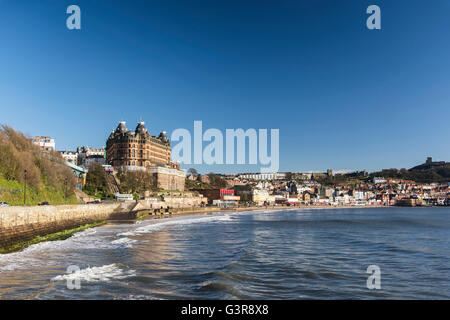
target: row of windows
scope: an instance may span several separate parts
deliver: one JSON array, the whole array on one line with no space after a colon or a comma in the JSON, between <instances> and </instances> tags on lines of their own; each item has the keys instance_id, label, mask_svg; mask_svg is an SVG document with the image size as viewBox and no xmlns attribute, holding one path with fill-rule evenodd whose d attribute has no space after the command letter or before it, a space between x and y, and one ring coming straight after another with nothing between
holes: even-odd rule
<instances>
[{"instance_id":1,"label":"row of windows","mask_svg":"<svg viewBox=\"0 0 450 320\"><path fill-rule=\"evenodd\" d=\"M119 161L115 163L119 166L121 165L136 166L146 166L150 165L149 163L145 163L141 161L127 161L121 162L123 161Z\"/></svg>"},{"instance_id":2,"label":"row of windows","mask_svg":"<svg viewBox=\"0 0 450 320\"><path fill-rule=\"evenodd\" d=\"M144 148L144 146L140 145L141 146L133 145L129 144L128 146L126 145L118 145L118 148L121 149L127 148L131 148L138 149L136 148L142 149L150 149L150 146L148 145ZM152 149L159 150L162 152L166 152L169 151L170 153L170 149L168 148L162 148L158 146L152 146Z\"/></svg>"},{"instance_id":3,"label":"row of windows","mask_svg":"<svg viewBox=\"0 0 450 320\"><path fill-rule=\"evenodd\" d=\"M119 135L118 138L116 141L116 139L112 140L112 143L117 142L118 142L117 140L119 140L126 140L122 142L139 143L143 144L147 143L158 144L156 145L166 146L167 144L163 142L156 138L152 138L146 141L145 140L131 139L121 139L121 138Z\"/></svg>"},{"instance_id":4,"label":"row of windows","mask_svg":"<svg viewBox=\"0 0 450 320\"><path fill-rule=\"evenodd\" d=\"M145 152L144 154L142 150L139 151L141 152L136 153L135 150L129 150L128 153L128 157L132 157L135 158L137 154L140 158L146 156L147 158L154 157L166 159L164 158L170 158L170 154L161 153L151 152ZM123 153L119 150L116 155L117 155L117 158L120 158L126 155L126 153Z\"/></svg>"}]
</instances>

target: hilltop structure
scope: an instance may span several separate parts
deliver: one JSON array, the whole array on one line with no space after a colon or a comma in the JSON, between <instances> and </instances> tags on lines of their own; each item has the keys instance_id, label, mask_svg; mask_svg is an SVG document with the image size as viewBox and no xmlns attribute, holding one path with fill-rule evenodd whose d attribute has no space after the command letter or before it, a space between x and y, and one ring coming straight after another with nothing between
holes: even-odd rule
<instances>
[{"instance_id":1,"label":"hilltop structure","mask_svg":"<svg viewBox=\"0 0 450 320\"><path fill-rule=\"evenodd\" d=\"M411 171L418 170L424 170L442 167L449 166L450 164L450 162L440 161L433 161L432 157L427 157L426 162L420 165L414 167L410 169Z\"/></svg>"}]
</instances>

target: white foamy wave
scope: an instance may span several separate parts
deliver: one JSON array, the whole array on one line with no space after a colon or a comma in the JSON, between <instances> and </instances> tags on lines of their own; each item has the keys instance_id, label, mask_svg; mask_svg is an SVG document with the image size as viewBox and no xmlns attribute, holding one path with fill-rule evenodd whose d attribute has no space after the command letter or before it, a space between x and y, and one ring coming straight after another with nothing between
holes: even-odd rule
<instances>
[{"instance_id":1,"label":"white foamy wave","mask_svg":"<svg viewBox=\"0 0 450 320\"><path fill-rule=\"evenodd\" d=\"M133 236L135 234L131 232L124 232L122 233L117 234L117 236L125 236L125 237L129 236Z\"/></svg>"},{"instance_id":2,"label":"white foamy wave","mask_svg":"<svg viewBox=\"0 0 450 320\"><path fill-rule=\"evenodd\" d=\"M121 238L120 238L111 242L113 244L123 244L127 247L132 247L132 244L138 242L137 240L132 239L125 237Z\"/></svg>"},{"instance_id":3,"label":"white foamy wave","mask_svg":"<svg viewBox=\"0 0 450 320\"><path fill-rule=\"evenodd\" d=\"M97 232L96 230L92 228L93 229L87 229L83 231L75 233L72 237L73 238L85 237L88 236L96 234Z\"/></svg>"},{"instance_id":4,"label":"white foamy wave","mask_svg":"<svg viewBox=\"0 0 450 320\"><path fill-rule=\"evenodd\" d=\"M167 220L167 221L152 223L139 227L134 230L118 234L118 236L135 236L135 235L151 233L157 231L159 231L168 226L187 225L197 223L201 223L217 221L228 221L232 220L231 215L228 214L224 215L218 215L203 217L193 217L178 219L175 218Z\"/></svg>"},{"instance_id":5,"label":"white foamy wave","mask_svg":"<svg viewBox=\"0 0 450 320\"><path fill-rule=\"evenodd\" d=\"M88 229L83 231L76 233L71 237L65 240L47 241L41 242L30 246L20 251L7 254L0 254L0 271L13 271L17 269L28 269L31 267L45 265L49 263L49 257L56 252L63 254L68 251L83 249L111 249L116 248L116 245L110 243L110 241L106 241L103 237L99 237L96 230Z\"/></svg>"},{"instance_id":6,"label":"white foamy wave","mask_svg":"<svg viewBox=\"0 0 450 320\"><path fill-rule=\"evenodd\" d=\"M108 282L112 280L118 279L122 279L135 276L136 274L134 270L125 271L116 264L112 264L99 267L91 267L84 269L82 269L70 274L60 275L53 278L52 277L51 281L77 280L89 282Z\"/></svg>"},{"instance_id":7,"label":"white foamy wave","mask_svg":"<svg viewBox=\"0 0 450 320\"><path fill-rule=\"evenodd\" d=\"M31 267L41 265L42 261L41 257L37 258L32 258L35 256L45 255L46 252L60 248L63 244L65 240L59 240L57 241L51 241L38 243L30 246L21 251L5 254L0 254L0 271L12 271L18 269L30 268Z\"/></svg>"}]
</instances>

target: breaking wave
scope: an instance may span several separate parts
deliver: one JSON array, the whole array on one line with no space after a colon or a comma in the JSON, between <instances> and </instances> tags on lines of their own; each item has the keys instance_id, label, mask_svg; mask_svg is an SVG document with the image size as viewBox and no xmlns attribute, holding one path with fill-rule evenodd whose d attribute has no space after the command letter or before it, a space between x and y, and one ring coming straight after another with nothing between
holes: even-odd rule
<instances>
[{"instance_id":1,"label":"breaking wave","mask_svg":"<svg viewBox=\"0 0 450 320\"><path fill-rule=\"evenodd\" d=\"M148 224L126 232L117 234L117 236L124 236L126 237L131 236L135 236L141 234L145 234L154 232L159 231L168 226L187 225L197 223L201 223L217 221L230 221L233 219L229 213L225 215L218 215L203 217L190 217L187 219L170 219L166 221L162 222L157 222Z\"/></svg>"},{"instance_id":2,"label":"breaking wave","mask_svg":"<svg viewBox=\"0 0 450 320\"><path fill-rule=\"evenodd\" d=\"M135 243L139 241L137 240L132 239L125 237L121 238L120 238L111 242L113 244L122 244L126 246L131 248L133 243Z\"/></svg>"},{"instance_id":3,"label":"breaking wave","mask_svg":"<svg viewBox=\"0 0 450 320\"><path fill-rule=\"evenodd\" d=\"M107 282L112 280L123 279L135 276L136 272L133 270L129 270L125 271L116 264L112 264L99 267L90 267L83 269L77 271L71 274L59 275L51 279L51 281L77 280L89 282Z\"/></svg>"}]
</instances>

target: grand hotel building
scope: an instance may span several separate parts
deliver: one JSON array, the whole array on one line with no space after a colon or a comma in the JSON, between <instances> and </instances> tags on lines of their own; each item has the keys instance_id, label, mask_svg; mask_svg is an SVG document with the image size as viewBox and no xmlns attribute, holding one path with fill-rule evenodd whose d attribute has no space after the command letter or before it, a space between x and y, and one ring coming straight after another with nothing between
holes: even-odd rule
<instances>
[{"instance_id":1,"label":"grand hotel building","mask_svg":"<svg viewBox=\"0 0 450 320\"><path fill-rule=\"evenodd\" d=\"M143 167L166 166L171 164L171 146L165 132L161 132L159 136L151 136L148 131L144 122L139 122L135 130L136 131L128 130L125 122L120 122L115 131L112 131L106 143L106 162L114 167L120 167L124 166L131 167Z\"/></svg>"},{"instance_id":2,"label":"grand hotel building","mask_svg":"<svg viewBox=\"0 0 450 320\"><path fill-rule=\"evenodd\" d=\"M120 122L116 129L112 131L106 143L106 163L116 168L124 168L128 170L149 170L154 176L160 188L168 190L184 190L184 183L186 174L184 170L179 170L179 164L171 162L171 149L170 142L164 131L157 136L151 136L148 131L144 122L139 122L135 130L128 130L125 122Z\"/></svg>"}]
</instances>

